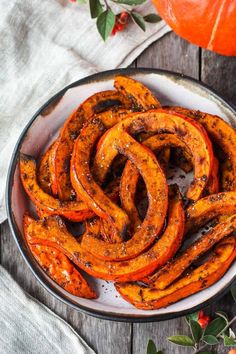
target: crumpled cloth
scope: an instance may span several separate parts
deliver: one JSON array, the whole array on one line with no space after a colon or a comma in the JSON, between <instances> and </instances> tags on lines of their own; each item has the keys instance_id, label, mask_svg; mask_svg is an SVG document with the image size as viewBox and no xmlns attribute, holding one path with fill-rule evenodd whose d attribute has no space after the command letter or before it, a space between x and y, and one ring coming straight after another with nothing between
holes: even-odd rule
<instances>
[{"instance_id":1,"label":"crumpled cloth","mask_svg":"<svg viewBox=\"0 0 236 354\"><path fill-rule=\"evenodd\" d=\"M64 0L0 0L0 6L0 153L0 223L4 221L6 217L4 192L5 194L6 177L10 159L13 149L22 130L35 112L47 99L68 84L92 73L120 67L125 67L132 63L139 54L152 43L170 30L163 20L156 24L148 24L145 33L134 24L130 24L127 29L113 37L111 37L104 43L97 31L95 20L90 19L88 5L81 5ZM150 2L141 6L144 15L155 11Z\"/></svg>"},{"instance_id":2,"label":"crumpled cloth","mask_svg":"<svg viewBox=\"0 0 236 354\"><path fill-rule=\"evenodd\" d=\"M67 354L96 354L78 335L67 323L38 301L24 292L3 267L0 266L0 331L1 335L0 342L0 353L3 354Z\"/></svg>"}]
</instances>

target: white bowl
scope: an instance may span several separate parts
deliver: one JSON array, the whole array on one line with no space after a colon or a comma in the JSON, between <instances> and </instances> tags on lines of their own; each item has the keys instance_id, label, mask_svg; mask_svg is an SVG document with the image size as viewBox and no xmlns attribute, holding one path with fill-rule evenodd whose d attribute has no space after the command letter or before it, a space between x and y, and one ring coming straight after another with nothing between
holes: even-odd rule
<instances>
[{"instance_id":1,"label":"white bowl","mask_svg":"<svg viewBox=\"0 0 236 354\"><path fill-rule=\"evenodd\" d=\"M95 316L111 320L141 322L165 320L186 314L205 306L214 301L224 294L231 284L236 276L236 263L234 263L222 278L214 285L198 293L162 309L149 311L138 310L120 297L114 288L113 283L95 279L91 280L94 286L98 290L99 298L95 300L82 299L74 296L65 291L49 278L36 262L31 253L24 238L22 230L22 218L25 211L30 211L30 203L22 187L19 176L18 156L20 152L32 155L37 159L42 151L47 147L54 138L63 123L72 111L83 101L92 94L103 90L112 89L114 76L118 74L128 75L142 82L154 92L163 105L178 105L207 112L218 115L235 127L236 116L233 107L211 90L199 82L175 73L152 69L125 69L105 72L96 74L76 82L65 88L53 97L40 108L27 125L16 145L10 165L7 184L7 210L11 229L18 246L24 258L34 274L46 289L59 299L79 310Z\"/></svg>"}]
</instances>

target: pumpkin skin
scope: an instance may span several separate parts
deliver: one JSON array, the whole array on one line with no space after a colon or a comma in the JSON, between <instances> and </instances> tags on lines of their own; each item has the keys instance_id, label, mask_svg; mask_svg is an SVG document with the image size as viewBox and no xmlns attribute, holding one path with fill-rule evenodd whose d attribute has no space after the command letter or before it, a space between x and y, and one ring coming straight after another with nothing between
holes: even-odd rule
<instances>
[{"instance_id":1,"label":"pumpkin skin","mask_svg":"<svg viewBox=\"0 0 236 354\"><path fill-rule=\"evenodd\" d=\"M156 0L152 0L160 15L176 33L185 39L204 48L208 49L227 56L236 56L236 42L235 38L236 34L236 0Z\"/></svg>"}]
</instances>

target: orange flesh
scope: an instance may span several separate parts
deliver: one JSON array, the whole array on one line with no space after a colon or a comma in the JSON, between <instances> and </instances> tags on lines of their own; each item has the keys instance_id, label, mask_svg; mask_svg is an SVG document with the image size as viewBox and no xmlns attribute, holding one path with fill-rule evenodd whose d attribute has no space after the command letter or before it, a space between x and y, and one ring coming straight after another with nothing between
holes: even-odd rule
<instances>
[{"instance_id":1,"label":"orange flesh","mask_svg":"<svg viewBox=\"0 0 236 354\"><path fill-rule=\"evenodd\" d=\"M94 170L96 173L96 177L100 182L104 181L112 161L118 153L114 142L111 146L112 139L116 142L116 136L120 136L121 132L126 131L132 135L145 131L152 133L167 133L176 134L189 148L193 157L195 170L194 176L194 180L187 192L187 197L191 200L197 201L201 196L207 184L212 169L214 156L211 143L203 127L195 121L189 118L184 117L175 113L173 114L168 113L161 109L157 109L148 112L131 114L127 118L104 134L101 141L96 155L94 161ZM104 163L100 164L101 158ZM109 154L105 153L109 150Z\"/></svg>"},{"instance_id":2,"label":"orange flesh","mask_svg":"<svg viewBox=\"0 0 236 354\"><path fill-rule=\"evenodd\" d=\"M36 165L35 161L32 157L22 154L20 156L20 174L22 183L26 192L31 200L36 206L39 209L45 212L50 215L61 215L71 220L76 221L81 221L93 216L93 212L89 209L85 203L80 201L78 202L61 202L57 199L44 192L39 186L37 182L36 173Z\"/></svg>"},{"instance_id":3,"label":"orange flesh","mask_svg":"<svg viewBox=\"0 0 236 354\"><path fill-rule=\"evenodd\" d=\"M147 213L143 223L131 239L121 244L108 244L101 240L87 236L82 238L82 246L98 257L103 259L112 260L129 259L135 257L150 246L150 245L160 233L162 229L166 214L168 201L167 186L165 176L156 159L154 154L149 150L138 143L132 137L123 131L121 135L116 134L115 140L111 139L116 146L117 150L134 162L143 178L147 188L148 193L149 205ZM151 170L153 174L149 174Z\"/></svg>"},{"instance_id":4,"label":"orange flesh","mask_svg":"<svg viewBox=\"0 0 236 354\"><path fill-rule=\"evenodd\" d=\"M159 271L148 279L156 288L160 289L164 289L180 276L191 264L203 254L210 250L213 246L215 244L225 237L232 233L236 228L236 215L233 215L213 228L206 234L202 236L185 250L182 254L178 256L165 266Z\"/></svg>"},{"instance_id":5,"label":"orange flesh","mask_svg":"<svg viewBox=\"0 0 236 354\"><path fill-rule=\"evenodd\" d=\"M194 204L189 207L186 212L186 217L185 232L186 234L191 231L198 229L212 219L216 218L216 217L224 215L228 215L236 213L236 192L224 192L205 197L201 199Z\"/></svg>"},{"instance_id":6,"label":"orange flesh","mask_svg":"<svg viewBox=\"0 0 236 354\"><path fill-rule=\"evenodd\" d=\"M67 291L72 294L76 296L91 299L97 298L97 296L93 290L91 289L86 281L64 254L53 248L47 246L41 245L29 245L31 251L36 259L40 265L49 276L59 285Z\"/></svg>"},{"instance_id":7,"label":"orange flesh","mask_svg":"<svg viewBox=\"0 0 236 354\"><path fill-rule=\"evenodd\" d=\"M26 215L24 219L24 231L27 239L30 244L46 245L55 248L66 255L74 263L89 274L102 279L122 282L138 280L150 274L156 269L164 264L170 258L175 254L181 242L183 236L184 216L181 200L176 197L170 203L168 227L158 241L154 244L150 250L131 260L118 262L114 261L104 261L95 257L91 254L83 249L80 243L69 233L60 217L53 216L46 219L37 221ZM99 230L99 225L95 220L95 224L89 226L85 233L96 235Z\"/></svg>"},{"instance_id":8,"label":"orange flesh","mask_svg":"<svg viewBox=\"0 0 236 354\"><path fill-rule=\"evenodd\" d=\"M234 237L229 237L222 241L216 248L213 253L205 263L178 280L167 288L163 290L156 289L155 287L143 287L134 283L117 284L116 288L122 297L127 301L131 303L136 307L140 309L147 310L157 309L165 307L182 299L198 292L208 287L216 282L223 276L234 260L236 256L236 243Z\"/></svg>"},{"instance_id":9,"label":"orange flesh","mask_svg":"<svg viewBox=\"0 0 236 354\"><path fill-rule=\"evenodd\" d=\"M214 115L194 110L190 110L185 108L179 107L170 107L164 109L170 113L176 112L184 115L189 118L194 119L201 124L205 128L209 135L222 149L226 154L228 158L228 163L222 171L222 187L223 191L232 191L236 190L236 153L235 155L236 147L236 132L229 124L219 117Z\"/></svg>"},{"instance_id":10,"label":"orange flesh","mask_svg":"<svg viewBox=\"0 0 236 354\"><path fill-rule=\"evenodd\" d=\"M59 199L64 200L71 200L74 198L75 194L72 187L70 179L70 170L69 168L71 156L75 140L80 132L84 124L88 122L91 118L93 116L113 107L119 108L126 107L128 108L131 104L130 101L118 92L110 90L96 93L90 97L79 106L69 117L61 129L58 141L59 142L56 148L53 168L54 176L54 180L56 181L57 185Z\"/></svg>"}]
</instances>

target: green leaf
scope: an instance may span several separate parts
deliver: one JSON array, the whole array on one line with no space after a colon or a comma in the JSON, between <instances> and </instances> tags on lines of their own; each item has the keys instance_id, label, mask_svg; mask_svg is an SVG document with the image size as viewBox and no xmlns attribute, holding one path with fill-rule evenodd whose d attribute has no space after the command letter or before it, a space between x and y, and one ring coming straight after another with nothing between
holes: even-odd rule
<instances>
[{"instance_id":1,"label":"green leaf","mask_svg":"<svg viewBox=\"0 0 236 354\"><path fill-rule=\"evenodd\" d=\"M209 323L205 330L204 335L210 335L217 336L224 328L227 324L226 320L225 319L221 317L217 317L217 318L213 320L213 321Z\"/></svg>"},{"instance_id":2,"label":"green leaf","mask_svg":"<svg viewBox=\"0 0 236 354\"><path fill-rule=\"evenodd\" d=\"M145 16L144 17L144 21L147 22L152 23L156 23L160 21L161 21L161 17L154 13L150 13L152 14L149 14Z\"/></svg>"},{"instance_id":3,"label":"green leaf","mask_svg":"<svg viewBox=\"0 0 236 354\"><path fill-rule=\"evenodd\" d=\"M220 317L223 317L221 318L225 319L226 323L228 323L228 317L226 313L222 311L217 311L216 314L217 315Z\"/></svg>"},{"instance_id":4,"label":"green leaf","mask_svg":"<svg viewBox=\"0 0 236 354\"><path fill-rule=\"evenodd\" d=\"M203 337L203 341L207 344L212 345L218 344L219 342L217 338L215 336L211 335L206 335Z\"/></svg>"},{"instance_id":5,"label":"green leaf","mask_svg":"<svg viewBox=\"0 0 236 354\"><path fill-rule=\"evenodd\" d=\"M235 339L229 337L226 335L224 335L224 346L236 346L236 340L233 340Z\"/></svg>"},{"instance_id":6,"label":"green leaf","mask_svg":"<svg viewBox=\"0 0 236 354\"><path fill-rule=\"evenodd\" d=\"M186 320L189 325L190 320L192 320L197 321L199 316L199 312L195 312L195 313L190 314L185 317Z\"/></svg>"},{"instance_id":7,"label":"green leaf","mask_svg":"<svg viewBox=\"0 0 236 354\"><path fill-rule=\"evenodd\" d=\"M89 0L89 2L91 18L97 18L103 11L103 7L99 0Z\"/></svg>"},{"instance_id":8,"label":"green leaf","mask_svg":"<svg viewBox=\"0 0 236 354\"><path fill-rule=\"evenodd\" d=\"M167 339L171 342L178 345L183 346L194 346L194 342L193 339L188 336L184 335L176 335L174 336L168 337Z\"/></svg>"},{"instance_id":9,"label":"green leaf","mask_svg":"<svg viewBox=\"0 0 236 354\"><path fill-rule=\"evenodd\" d=\"M105 41L110 34L115 24L115 17L114 13L110 10L106 10L99 15L97 19L97 28L100 34L104 41Z\"/></svg>"},{"instance_id":10,"label":"green leaf","mask_svg":"<svg viewBox=\"0 0 236 354\"><path fill-rule=\"evenodd\" d=\"M157 352L156 346L154 342L151 340L149 340L147 348L147 354L156 354Z\"/></svg>"},{"instance_id":11,"label":"green leaf","mask_svg":"<svg viewBox=\"0 0 236 354\"><path fill-rule=\"evenodd\" d=\"M147 1L145 0L113 0L114 3L123 4L130 6L140 5L144 3L145 2Z\"/></svg>"},{"instance_id":12,"label":"green leaf","mask_svg":"<svg viewBox=\"0 0 236 354\"><path fill-rule=\"evenodd\" d=\"M145 22L143 18L139 13L135 12L131 12L131 16L135 23L144 31L146 30Z\"/></svg>"},{"instance_id":13,"label":"green leaf","mask_svg":"<svg viewBox=\"0 0 236 354\"><path fill-rule=\"evenodd\" d=\"M233 285L231 288L231 293L235 302L236 302L236 285Z\"/></svg>"},{"instance_id":14,"label":"green leaf","mask_svg":"<svg viewBox=\"0 0 236 354\"><path fill-rule=\"evenodd\" d=\"M162 352L161 350L156 353L157 354L164 354L163 351Z\"/></svg>"},{"instance_id":15,"label":"green leaf","mask_svg":"<svg viewBox=\"0 0 236 354\"><path fill-rule=\"evenodd\" d=\"M78 4L82 4L82 5L86 3L86 0L77 0Z\"/></svg>"},{"instance_id":16,"label":"green leaf","mask_svg":"<svg viewBox=\"0 0 236 354\"><path fill-rule=\"evenodd\" d=\"M190 322L189 323L192 336L195 342L198 343L200 340L202 336L202 332L203 332L201 327L197 321L190 319Z\"/></svg>"}]
</instances>

